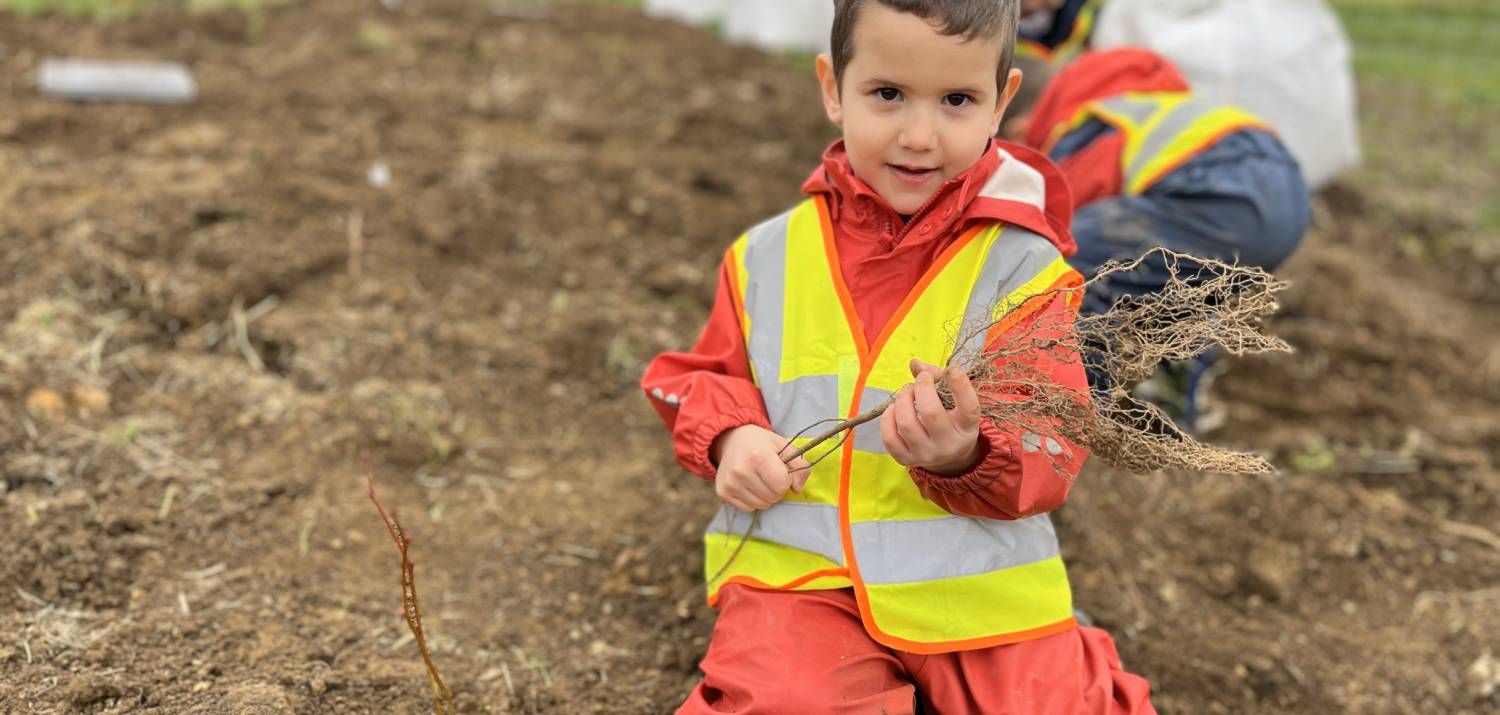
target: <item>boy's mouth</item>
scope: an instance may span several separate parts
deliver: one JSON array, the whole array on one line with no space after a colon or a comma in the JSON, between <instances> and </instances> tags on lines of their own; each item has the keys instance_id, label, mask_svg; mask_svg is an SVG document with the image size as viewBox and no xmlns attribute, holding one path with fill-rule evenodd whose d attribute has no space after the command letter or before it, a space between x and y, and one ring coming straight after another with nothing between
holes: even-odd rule
<instances>
[{"instance_id":1,"label":"boy's mouth","mask_svg":"<svg viewBox=\"0 0 1500 715\"><path fill-rule=\"evenodd\" d=\"M917 185L925 183L939 172L936 167L923 167L893 164L886 165L898 179L908 184Z\"/></svg>"}]
</instances>

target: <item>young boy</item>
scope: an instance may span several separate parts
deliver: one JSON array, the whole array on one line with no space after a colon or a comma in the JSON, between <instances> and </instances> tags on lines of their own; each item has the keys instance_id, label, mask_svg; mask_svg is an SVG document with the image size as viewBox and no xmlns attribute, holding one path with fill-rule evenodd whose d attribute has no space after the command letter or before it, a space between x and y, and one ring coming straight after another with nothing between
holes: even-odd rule
<instances>
[{"instance_id":1,"label":"young boy","mask_svg":"<svg viewBox=\"0 0 1500 715\"><path fill-rule=\"evenodd\" d=\"M1273 270L1300 244L1309 220L1309 193L1296 161L1268 124L1244 110L1194 97L1186 80L1166 58L1144 49L1126 48L1084 54L1048 81L1045 67L1027 65L1027 81L1046 87L1034 95L1036 108L1013 106L1004 125L1006 135L1046 152L1068 179L1076 212L1072 227L1079 251L1069 262L1087 276L1108 260L1131 260L1158 246L1193 255ZM1190 431L1200 426L1208 360L1170 368L1154 386L1165 392L1159 400ZM1159 290L1169 277L1162 262L1153 262L1130 274L1118 274L1092 285L1081 309L1087 313L1107 310L1119 297ZM1191 277L1197 267L1186 262L1178 268Z\"/></svg>"},{"instance_id":2,"label":"young boy","mask_svg":"<svg viewBox=\"0 0 1500 715\"><path fill-rule=\"evenodd\" d=\"M702 669L706 675L678 712L695 713L1001 713L1152 713L1146 681L1123 671L1108 634L1075 623L1067 577L1047 513L1061 505L1084 458L1080 448L1054 436L1005 432L979 418L979 395L960 369L938 369L955 347L955 329L998 323L1014 331L1060 329L1074 314L1068 292L1020 304L1020 299L1079 282L1062 257L1072 251L1065 186L1046 158L1021 147L991 140L1021 75L1010 68L1019 0L840 0L832 32L832 52L816 61L825 111L843 133L804 185L805 202L749 230L726 252L710 320L692 352L660 355L648 369L642 385L671 431L678 459L688 470L712 481L725 504L705 533L709 599L720 613ZM782 461L799 430L821 420L854 416L895 396L879 423L862 426L827 459ZM1081 364L1040 351L1026 359L1064 386L1086 390ZM934 388L939 377L949 380L956 406L945 410Z\"/></svg>"}]
</instances>

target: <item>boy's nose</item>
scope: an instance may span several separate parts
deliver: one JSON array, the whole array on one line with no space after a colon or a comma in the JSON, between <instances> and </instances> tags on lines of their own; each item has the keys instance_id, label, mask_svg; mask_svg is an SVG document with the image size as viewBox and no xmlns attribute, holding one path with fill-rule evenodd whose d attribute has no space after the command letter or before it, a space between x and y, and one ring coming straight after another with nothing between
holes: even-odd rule
<instances>
[{"instance_id":1,"label":"boy's nose","mask_svg":"<svg viewBox=\"0 0 1500 715\"><path fill-rule=\"evenodd\" d=\"M926 151L931 149L935 141L935 125L931 117L923 112L913 112L902 127L898 140L903 148L913 151Z\"/></svg>"}]
</instances>

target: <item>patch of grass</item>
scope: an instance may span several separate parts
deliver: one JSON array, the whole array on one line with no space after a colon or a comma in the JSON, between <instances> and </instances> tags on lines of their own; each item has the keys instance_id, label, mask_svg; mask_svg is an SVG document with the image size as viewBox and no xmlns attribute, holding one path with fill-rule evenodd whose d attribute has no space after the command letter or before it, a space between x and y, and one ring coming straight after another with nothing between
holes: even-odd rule
<instances>
[{"instance_id":1,"label":"patch of grass","mask_svg":"<svg viewBox=\"0 0 1500 715\"><path fill-rule=\"evenodd\" d=\"M1333 4L1354 44L1354 63L1357 74L1367 83L1388 83L1416 87L1433 101L1433 109L1474 119L1500 110L1500 46L1493 39L1500 36L1500 4L1489 0L1334 0Z\"/></svg>"},{"instance_id":2,"label":"patch of grass","mask_svg":"<svg viewBox=\"0 0 1500 715\"><path fill-rule=\"evenodd\" d=\"M252 17L259 17L267 7L288 3L292 0L0 0L0 12L7 12L25 17L51 15L106 21L129 18L151 9L162 7L177 8L191 12L211 12L225 10L234 10L243 12Z\"/></svg>"},{"instance_id":3,"label":"patch of grass","mask_svg":"<svg viewBox=\"0 0 1500 715\"><path fill-rule=\"evenodd\" d=\"M1492 167L1500 156L1500 48L1500 4L1492 0L1330 0L1353 44L1355 73L1361 90L1359 112L1366 163L1350 178L1373 197L1375 209L1396 224L1427 213L1456 225L1419 238L1423 255L1441 255L1454 246L1489 256L1500 243L1500 208L1495 199L1498 177Z\"/></svg>"}]
</instances>

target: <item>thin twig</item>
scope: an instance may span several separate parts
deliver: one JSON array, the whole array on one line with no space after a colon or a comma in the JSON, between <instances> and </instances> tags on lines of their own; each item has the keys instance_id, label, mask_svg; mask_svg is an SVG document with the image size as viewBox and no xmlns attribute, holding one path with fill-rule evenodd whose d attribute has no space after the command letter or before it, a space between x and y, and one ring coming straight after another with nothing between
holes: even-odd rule
<instances>
[{"instance_id":1,"label":"thin twig","mask_svg":"<svg viewBox=\"0 0 1500 715\"><path fill-rule=\"evenodd\" d=\"M379 512L401 556L403 601L403 611L409 628L417 643L426 668L430 687L433 693L434 714L441 715L455 712L452 691L443 681L432 661L421 622L421 615L415 583L414 566L408 555L409 541L398 522L386 512L376 496L372 465L368 451L361 454L366 477L366 493Z\"/></svg>"},{"instance_id":2,"label":"thin twig","mask_svg":"<svg viewBox=\"0 0 1500 715\"><path fill-rule=\"evenodd\" d=\"M363 212L359 209L353 209L350 213L348 220L348 230L347 234L348 244L347 271L352 283L356 285L362 284L364 258L366 246L366 240L363 230Z\"/></svg>"},{"instance_id":3,"label":"thin twig","mask_svg":"<svg viewBox=\"0 0 1500 715\"><path fill-rule=\"evenodd\" d=\"M258 373L265 372L265 365L251 343L248 332L248 323L243 306L243 298L237 295L232 301L231 310L231 319L233 324L236 343L242 355L253 370Z\"/></svg>"}]
</instances>

